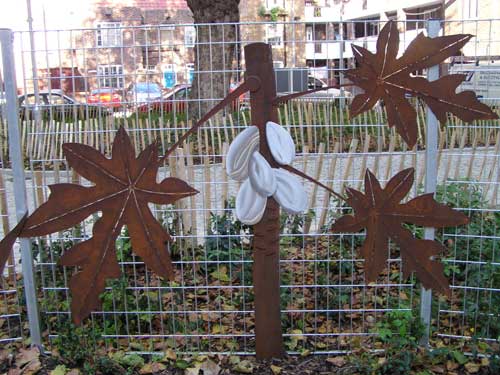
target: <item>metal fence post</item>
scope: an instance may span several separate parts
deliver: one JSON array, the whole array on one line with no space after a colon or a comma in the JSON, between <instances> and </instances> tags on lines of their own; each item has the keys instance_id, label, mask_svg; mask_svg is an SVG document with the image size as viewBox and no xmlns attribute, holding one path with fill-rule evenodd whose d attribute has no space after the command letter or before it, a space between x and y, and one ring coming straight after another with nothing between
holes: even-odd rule
<instances>
[{"instance_id":1,"label":"metal fence post","mask_svg":"<svg viewBox=\"0 0 500 375\"><path fill-rule=\"evenodd\" d=\"M0 38L4 78L8 131L8 137L9 151L12 167L16 213L17 219L20 220L28 210L27 203L26 189L24 171L24 164L21 147L19 116L18 112L16 78L13 48L13 32L9 29L0 29ZM31 250L31 242L28 238L20 239L21 251L23 281L31 340L31 344L37 346L41 347L41 336L39 316L35 283L34 265Z\"/></svg>"},{"instance_id":2,"label":"metal fence post","mask_svg":"<svg viewBox=\"0 0 500 375\"><path fill-rule=\"evenodd\" d=\"M439 124L437 118L427 106L426 119L426 126L425 173L425 193L435 193L436 189L438 167L437 163L438 149L438 134ZM429 343L429 336L431 321L432 290L427 290L422 287L421 290L420 315L425 331L420 343L427 347ZM429 37L438 37L441 27L441 20L429 20L427 30ZM430 82L439 78L439 66L435 65L427 70L427 77ZM430 240L434 240L435 236L435 232L434 228L425 228L424 235L424 239Z\"/></svg>"}]
</instances>

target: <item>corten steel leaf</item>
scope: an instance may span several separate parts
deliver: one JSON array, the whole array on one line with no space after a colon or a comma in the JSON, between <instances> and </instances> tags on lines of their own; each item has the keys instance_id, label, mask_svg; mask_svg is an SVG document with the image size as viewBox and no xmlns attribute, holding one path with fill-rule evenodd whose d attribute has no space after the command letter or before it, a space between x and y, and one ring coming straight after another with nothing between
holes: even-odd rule
<instances>
[{"instance_id":1,"label":"corten steel leaf","mask_svg":"<svg viewBox=\"0 0 500 375\"><path fill-rule=\"evenodd\" d=\"M375 54L362 47L353 44L352 48L358 67L347 71L346 76L356 85L363 89L364 93L357 95L351 105L351 116L353 117L370 109L382 98L386 106L388 126L395 126L398 132L411 148L415 145L417 137L416 111L406 97L407 94L421 98L430 108L441 122L446 122L446 113L450 112L466 122L470 122L476 119L494 119L499 117L488 106L479 102L473 90L456 93L457 87L465 80L466 76L459 74L452 74L431 82L421 77L412 77L410 73L423 69L431 67L458 53L461 48L471 39L473 35L461 34L432 38L427 37L420 33L410 44L401 57L397 58L399 46L399 33L395 21L390 21L384 26L378 37Z\"/></svg>"},{"instance_id":2,"label":"corten steel leaf","mask_svg":"<svg viewBox=\"0 0 500 375\"><path fill-rule=\"evenodd\" d=\"M0 243L0 278L3 274L4 267L6 263L11 252L13 246L15 242L22 230L26 222L28 217L28 213L26 213L20 221L16 226L16 227L11 230Z\"/></svg>"},{"instance_id":3,"label":"corten steel leaf","mask_svg":"<svg viewBox=\"0 0 500 375\"><path fill-rule=\"evenodd\" d=\"M143 259L147 266L163 277L173 279L174 273L166 242L170 240L170 236L155 218L149 208L147 203L168 204L198 192L180 179L169 177L157 184L156 179L160 161L158 157L156 143L151 144L136 157L134 149L129 137L124 128L119 128L113 144L112 156L109 160L96 150L86 145L75 143L67 143L63 145L64 154L70 166L83 177L95 185L88 187L67 183L50 186L51 193L48 201L41 205L26 221L19 236L24 237L42 236L75 226L93 213L102 212L101 216L94 225L92 237L74 246L61 257L60 264L67 266L79 266L82 270L71 279L72 303L71 307L74 322L78 324L99 305L99 294L103 292L107 278L119 277L120 271L115 252L115 242L123 226L127 226L134 251Z\"/></svg>"},{"instance_id":4,"label":"corten steel leaf","mask_svg":"<svg viewBox=\"0 0 500 375\"><path fill-rule=\"evenodd\" d=\"M399 203L410 192L414 179L414 169L410 168L397 173L387 184L383 190L379 182L368 169L365 175L365 194L349 187L347 201L354 210L354 215L345 215L335 222L332 228L332 232L356 232L366 229L366 238L361 248L361 254L365 261L365 274L368 282L375 281L380 272L384 269L388 256L388 240L392 239L400 248L403 265L403 274L406 279L412 271L416 272L418 278L427 289L431 288L442 293L449 294L449 284L443 273L443 265L439 262L430 258L446 249L436 241L415 239L410 231L402 226L403 222L422 226L439 228L466 224L469 220L465 215L445 205L435 201L432 193L419 196L405 203Z\"/></svg>"}]
</instances>

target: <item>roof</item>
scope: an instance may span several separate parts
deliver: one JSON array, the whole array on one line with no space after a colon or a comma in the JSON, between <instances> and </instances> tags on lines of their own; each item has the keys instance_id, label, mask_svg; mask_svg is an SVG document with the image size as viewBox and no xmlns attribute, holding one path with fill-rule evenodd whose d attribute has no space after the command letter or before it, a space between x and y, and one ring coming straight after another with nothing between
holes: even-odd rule
<instances>
[{"instance_id":1,"label":"roof","mask_svg":"<svg viewBox=\"0 0 500 375\"><path fill-rule=\"evenodd\" d=\"M138 7L145 10L150 9L158 9L175 10L188 9L187 2L184 0L136 0L135 2Z\"/></svg>"},{"instance_id":2,"label":"roof","mask_svg":"<svg viewBox=\"0 0 500 375\"><path fill-rule=\"evenodd\" d=\"M160 9L171 10L182 10L189 9L186 0L94 0L96 6L106 7L115 6L131 6L139 8L142 10L156 10Z\"/></svg>"}]
</instances>

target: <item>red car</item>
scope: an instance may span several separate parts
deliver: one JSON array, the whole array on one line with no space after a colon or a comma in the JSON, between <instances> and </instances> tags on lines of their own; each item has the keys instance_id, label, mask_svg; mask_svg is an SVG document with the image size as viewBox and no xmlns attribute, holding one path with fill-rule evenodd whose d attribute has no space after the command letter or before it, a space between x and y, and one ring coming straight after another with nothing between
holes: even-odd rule
<instances>
[{"instance_id":1,"label":"red car","mask_svg":"<svg viewBox=\"0 0 500 375\"><path fill-rule=\"evenodd\" d=\"M121 107L122 103L122 97L118 91L114 88L101 88L92 90L90 94L87 98L87 103L90 104L99 105L110 108L116 109Z\"/></svg>"},{"instance_id":2,"label":"red car","mask_svg":"<svg viewBox=\"0 0 500 375\"><path fill-rule=\"evenodd\" d=\"M187 101L189 100L191 93L191 85L182 84L174 87L173 89L162 95L161 99L139 105L136 110L140 113L154 112L173 113L171 112L181 113L185 111L187 106Z\"/></svg>"}]
</instances>

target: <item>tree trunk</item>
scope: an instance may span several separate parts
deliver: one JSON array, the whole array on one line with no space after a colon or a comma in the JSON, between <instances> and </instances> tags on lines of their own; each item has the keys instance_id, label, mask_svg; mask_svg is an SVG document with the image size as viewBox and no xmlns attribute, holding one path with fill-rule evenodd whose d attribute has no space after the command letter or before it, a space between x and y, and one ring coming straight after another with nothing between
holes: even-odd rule
<instances>
[{"instance_id":1,"label":"tree trunk","mask_svg":"<svg viewBox=\"0 0 500 375\"><path fill-rule=\"evenodd\" d=\"M191 99L193 100L189 107L189 112L191 119L195 120L200 118L225 96L230 86L231 76L237 41L237 24L239 20L239 0L186 0L193 15L196 26L197 35L194 53L195 57L195 69L193 78Z\"/></svg>"},{"instance_id":2,"label":"tree trunk","mask_svg":"<svg viewBox=\"0 0 500 375\"><path fill-rule=\"evenodd\" d=\"M266 210L261 221L254 226L253 253L254 260L253 271L255 318L256 350L257 359L265 359L282 357L284 353L281 324L280 295L279 258L280 209L278 204L272 197L267 200ZM260 42L245 46L246 73L247 77L254 76L260 80L261 85L259 89L250 93L251 113L252 124L259 127L260 139L260 152L273 168L280 167L273 158L267 143L265 133L265 126L268 121L278 122L277 108L272 105L272 101L276 96L275 74L273 68L271 46Z\"/></svg>"}]
</instances>

